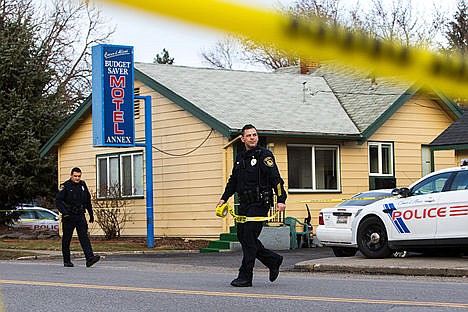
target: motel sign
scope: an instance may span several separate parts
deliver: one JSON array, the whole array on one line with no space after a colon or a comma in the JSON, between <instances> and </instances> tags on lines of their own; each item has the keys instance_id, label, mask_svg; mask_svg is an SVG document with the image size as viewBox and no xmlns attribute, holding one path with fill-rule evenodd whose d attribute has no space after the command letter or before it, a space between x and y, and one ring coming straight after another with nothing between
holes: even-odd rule
<instances>
[{"instance_id":1,"label":"motel sign","mask_svg":"<svg viewBox=\"0 0 468 312\"><path fill-rule=\"evenodd\" d=\"M134 105L134 56L133 47L128 46L108 45L98 45L92 47L92 60L93 64L92 81L93 142L93 146L98 147L130 147L135 146Z\"/></svg>"}]
</instances>

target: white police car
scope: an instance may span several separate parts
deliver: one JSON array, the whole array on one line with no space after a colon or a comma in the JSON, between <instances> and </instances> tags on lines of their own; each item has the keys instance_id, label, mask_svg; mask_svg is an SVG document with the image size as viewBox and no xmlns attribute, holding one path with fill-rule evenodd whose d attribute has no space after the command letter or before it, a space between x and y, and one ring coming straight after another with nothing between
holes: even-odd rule
<instances>
[{"instance_id":1,"label":"white police car","mask_svg":"<svg viewBox=\"0 0 468 312\"><path fill-rule=\"evenodd\" d=\"M14 211L19 214L19 220L15 221L12 227L17 228L28 228L33 230L44 229L55 231L59 232L59 218L58 214L48 209L40 207L32 206L20 206Z\"/></svg>"},{"instance_id":2,"label":"white police car","mask_svg":"<svg viewBox=\"0 0 468 312\"><path fill-rule=\"evenodd\" d=\"M316 230L316 236L321 245L331 247L336 257L345 257L354 256L358 250L357 246L352 246L352 227L357 216L362 210L367 208L371 204L386 197L392 197L392 189L382 189L363 192L355 195L349 200L345 201L334 207L321 209L319 213L319 224Z\"/></svg>"},{"instance_id":3,"label":"white police car","mask_svg":"<svg viewBox=\"0 0 468 312\"><path fill-rule=\"evenodd\" d=\"M394 189L394 193L400 197L383 199L368 206L355 217L352 224L352 237L350 247L358 247L360 252L368 258L384 258L390 256L395 250L402 250L424 252L431 252L435 250L441 250L468 253L468 162L466 159L461 167L450 168L434 172L418 180L407 188Z\"/></svg>"}]
</instances>

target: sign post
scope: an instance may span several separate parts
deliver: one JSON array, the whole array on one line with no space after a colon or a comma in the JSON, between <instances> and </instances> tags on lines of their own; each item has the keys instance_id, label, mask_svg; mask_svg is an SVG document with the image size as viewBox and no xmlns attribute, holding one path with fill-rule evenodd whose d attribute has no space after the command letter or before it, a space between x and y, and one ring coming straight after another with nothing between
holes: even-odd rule
<instances>
[{"instance_id":1,"label":"sign post","mask_svg":"<svg viewBox=\"0 0 468 312\"><path fill-rule=\"evenodd\" d=\"M146 203L147 225L147 247L152 248L154 247L154 229L153 206L153 179L152 170L153 166L152 161L152 105L151 96L136 96L137 99L143 99L145 103L145 143L136 143L136 146L140 146L145 147L145 152L146 196Z\"/></svg>"}]
</instances>

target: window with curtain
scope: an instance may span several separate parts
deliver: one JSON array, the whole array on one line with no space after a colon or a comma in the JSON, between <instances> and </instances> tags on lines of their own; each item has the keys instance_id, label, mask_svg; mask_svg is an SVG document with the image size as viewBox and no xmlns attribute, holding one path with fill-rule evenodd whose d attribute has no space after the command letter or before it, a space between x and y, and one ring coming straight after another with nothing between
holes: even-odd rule
<instances>
[{"instance_id":1,"label":"window with curtain","mask_svg":"<svg viewBox=\"0 0 468 312\"><path fill-rule=\"evenodd\" d=\"M369 152L369 174L372 176L393 176L393 143L372 142L368 142Z\"/></svg>"},{"instance_id":2,"label":"window with curtain","mask_svg":"<svg viewBox=\"0 0 468 312\"><path fill-rule=\"evenodd\" d=\"M339 164L339 146L307 145L298 145L292 144L287 146L288 158L288 191L340 191Z\"/></svg>"},{"instance_id":3,"label":"window with curtain","mask_svg":"<svg viewBox=\"0 0 468 312\"><path fill-rule=\"evenodd\" d=\"M136 152L134 153L124 153L100 155L97 156L97 187L98 198L106 198L112 195L115 195L116 190L120 196L127 197L139 197L143 196L143 156L142 152Z\"/></svg>"}]
</instances>

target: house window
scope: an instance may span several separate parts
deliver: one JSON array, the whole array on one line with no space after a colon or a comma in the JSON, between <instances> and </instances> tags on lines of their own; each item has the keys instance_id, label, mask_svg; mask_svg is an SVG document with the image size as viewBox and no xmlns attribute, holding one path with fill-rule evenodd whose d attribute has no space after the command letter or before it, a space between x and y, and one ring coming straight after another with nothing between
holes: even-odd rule
<instances>
[{"instance_id":1,"label":"house window","mask_svg":"<svg viewBox=\"0 0 468 312\"><path fill-rule=\"evenodd\" d=\"M288 191L337 191L340 189L339 180L339 146L298 145L288 145L287 149L288 157Z\"/></svg>"},{"instance_id":2,"label":"house window","mask_svg":"<svg viewBox=\"0 0 468 312\"><path fill-rule=\"evenodd\" d=\"M393 176L393 144L391 143L369 142L368 146L369 148L369 172L370 176Z\"/></svg>"},{"instance_id":3,"label":"house window","mask_svg":"<svg viewBox=\"0 0 468 312\"><path fill-rule=\"evenodd\" d=\"M136 153L128 153L100 155L97 156L97 172L98 198L105 198L111 196L120 195L124 197L130 197L143 196L143 156L141 151Z\"/></svg>"}]
</instances>

